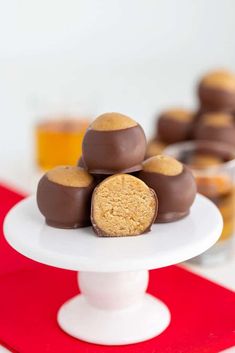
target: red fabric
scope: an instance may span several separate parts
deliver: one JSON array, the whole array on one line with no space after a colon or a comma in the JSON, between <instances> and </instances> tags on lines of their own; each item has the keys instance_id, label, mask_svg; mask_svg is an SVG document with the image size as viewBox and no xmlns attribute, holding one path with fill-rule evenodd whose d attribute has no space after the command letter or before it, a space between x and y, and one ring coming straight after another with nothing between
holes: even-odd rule
<instances>
[{"instance_id":1,"label":"red fabric","mask_svg":"<svg viewBox=\"0 0 235 353\"><path fill-rule=\"evenodd\" d=\"M172 316L172 320L168 329L161 335L151 340L138 344L116 347L101 346L89 344L72 338L64 333L58 326L56 322L56 314L60 306L69 298L78 293L76 278L76 273L42 265L29 260L18 254L7 245L1 233L0 243L0 341L7 346L20 353L136 353L179 353L201 353L205 352L214 353L235 345L235 294L228 290L179 267L174 266L150 272L150 283L148 291L161 299L169 306ZM21 200L22 196L0 186L0 216L2 221L6 213L17 201Z\"/></svg>"}]
</instances>

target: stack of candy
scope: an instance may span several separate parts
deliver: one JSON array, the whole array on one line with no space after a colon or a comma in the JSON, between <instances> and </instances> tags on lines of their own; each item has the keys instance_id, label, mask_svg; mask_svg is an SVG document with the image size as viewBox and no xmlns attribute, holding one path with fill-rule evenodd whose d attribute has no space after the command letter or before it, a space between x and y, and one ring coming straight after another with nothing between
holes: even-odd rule
<instances>
[{"instance_id":1,"label":"stack of candy","mask_svg":"<svg viewBox=\"0 0 235 353\"><path fill-rule=\"evenodd\" d=\"M107 113L98 117L89 127L84 136L82 150L82 157L78 162L78 166L59 166L47 172L39 182L37 192L37 201L39 209L44 216L48 225L61 228L77 228L92 225L96 236L133 236L149 232L154 222L171 222L182 218L188 215L196 194L196 186L194 178L190 170L180 162L168 156L160 155L144 160L146 153L146 138L142 127L134 120L124 115L117 113Z\"/></svg>"},{"instance_id":2,"label":"stack of candy","mask_svg":"<svg viewBox=\"0 0 235 353\"><path fill-rule=\"evenodd\" d=\"M235 146L235 75L229 71L223 70L220 70L207 73L200 81L197 88L197 92L199 103L199 107L196 112L192 112L185 109L177 108L171 109L161 113L156 120L156 130L154 138L148 144L146 156L149 157L161 153L167 145L183 141L192 140L204 140L221 142Z\"/></svg>"}]
</instances>

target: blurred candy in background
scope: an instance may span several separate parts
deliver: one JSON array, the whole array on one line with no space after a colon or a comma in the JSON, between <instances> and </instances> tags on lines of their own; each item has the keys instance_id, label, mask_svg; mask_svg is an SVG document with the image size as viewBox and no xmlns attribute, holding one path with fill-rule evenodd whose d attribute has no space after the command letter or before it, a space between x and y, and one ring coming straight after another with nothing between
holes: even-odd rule
<instances>
[{"instance_id":1,"label":"blurred candy in background","mask_svg":"<svg viewBox=\"0 0 235 353\"><path fill-rule=\"evenodd\" d=\"M234 254L232 243L234 233L235 209L235 160L235 149L228 144L224 144L220 142L203 140L197 141L182 142L170 145L164 152L173 156L187 165L191 168L196 179L198 192L209 198L219 208L222 215L224 224L222 233L218 242L210 249L203 254L192 260L195 263L203 265L211 265L220 264L230 259Z\"/></svg>"},{"instance_id":2,"label":"blurred candy in background","mask_svg":"<svg viewBox=\"0 0 235 353\"><path fill-rule=\"evenodd\" d=\"M194 260L194 262L205 264L216 264L228 259L233 253L231 249L231 243L234 230L235 206L234 191L235 159L235 76L233 72L226 70L215 70L207 73L199 80L197 92L199 105L194 113L185 109L179 108L170 109L161 113L156 119L155 134L154 138L149 141L147 152L148 157L158 153L164 153L169 154L180 160L191 168L196 178L198 191L213 201L220 210L223 216L224 226L220 241L211 249Z\"/></svg>"},{"instance_id":3,"label":"blurred candy in background","mask_svg":"<svg viewBox=\"0 0 235 353\"><path fill-rule=\"evenodd\" d=\"M147 156L149 157L157 153L161 153L167 145L183 141L194 140L206 140L226 143L235 147L235 75L232 71L224 70L215 70L207 73L200 79L197 90L195 90L197 94L198 106L194 111L176 107L164 111L156 117L155 133L153 137L149 142L147 152Z\"/></svg>"}]
</instances>

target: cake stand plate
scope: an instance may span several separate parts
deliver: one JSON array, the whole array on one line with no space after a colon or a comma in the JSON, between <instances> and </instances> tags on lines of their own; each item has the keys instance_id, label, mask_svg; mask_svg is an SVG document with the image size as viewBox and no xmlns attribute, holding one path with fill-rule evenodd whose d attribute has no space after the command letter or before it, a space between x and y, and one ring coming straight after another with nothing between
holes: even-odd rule
<instances>
[{"instance_id":1,"label":"cake stand plate","mask_svg":"<svg viewBox=\"0 0 235 353\"><path fill-rule=\"evenodd\" d=\"M181 220L166 224L154 224L151 232L140 236L116 238L100 238L95 235L90 227L72 230L55 229L47 226L37 208L35 196L30 197L17 204L8 214L4 223L4 233L9 244L16 250L27 257L45 264L66 269L80 271L78 280L81 294L65 303L60 309L58 315L58 323L63 330L74 337L93 343L109 345L118 345L134 343L146 340L160 334L170 323L170 313L165 304L145 292L148 284L148 270L163 267L184 261L200 254L205 251L217 241L221 233L223 224L221 214L212 202L198 194L188 217Z\"/></svg>"}]
</instances>

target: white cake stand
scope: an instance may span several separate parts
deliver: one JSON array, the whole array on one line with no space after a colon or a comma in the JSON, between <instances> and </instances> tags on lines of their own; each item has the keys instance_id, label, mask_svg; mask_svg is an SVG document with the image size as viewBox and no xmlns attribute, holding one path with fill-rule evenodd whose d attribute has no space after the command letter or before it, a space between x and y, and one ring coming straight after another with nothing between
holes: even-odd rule
<instances>
[{"instance_id":1,"label":"white cake stand","mask_svg":"<svg viewBox=\"0 0 235 353\"><path fill-rule=\"evenodd\" d=\"M22 201L14 207L7 216L4 225L5 236L10 245L16 250L27 257L39 262L49 265L70 270L79 270L79 285L81 293L64 304L58 312L58 323L63 330L72 336L88 342L107 345L120 345L134 343L146 340L158 335L170 324L170 314L168 308L161 301L150 295L145 293L148 283L148 270L175 264L184 261L200 254L213 245L218 239L222 230L222 218L217 208L205 197L198 195L188 217L173 223L153 225L151 233L135 237L113 238L100 238L95 236L91 228L85 228L73 230L65 230L52 228L46 225L43 218L37 209L35 197L30 197ZM61 283L62 287L67 284Z\"/></svg>"}]
</instances>

